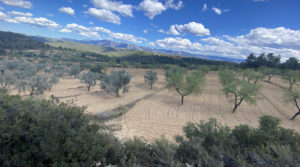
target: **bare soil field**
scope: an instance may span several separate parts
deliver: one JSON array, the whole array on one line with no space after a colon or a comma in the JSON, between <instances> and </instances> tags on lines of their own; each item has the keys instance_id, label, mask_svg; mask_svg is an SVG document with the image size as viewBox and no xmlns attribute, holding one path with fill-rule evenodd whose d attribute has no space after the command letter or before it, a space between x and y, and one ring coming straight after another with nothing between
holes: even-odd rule
<instances>
[{"instance_id":1,"label":"bare soil field","mask_svg":"<svg viewBox=\"0 0 300 167\"><path fill-rule=\"evenodd\" d=\"M81 83L79 79L73 78L68 76L60 79L59 83L55 85L51 91L45 91L43 95L34 96L37 98L42 98L49 99L51 95L58 97L63 102L73 103L78 106L87 106L87 112L96 115L102 112L108 111L122 106L130 103L134 101L142 98L164 87L165 85L164 70L155 70L158 74L158 82L154 86L152 91L150 88L151 87L144 83L144 75L147 70L143 69L127 68L126 71L131 74L132 78L129 87L129 92L124 95L120 92L120 96L118 99L114 94L110 94L100 89L99 83L90 89L89 93L86 88L84 83ZM12 90L10 94L18 94L18 90ZM24 96L28 96L28 93L19 93Z\"/></svg>"},{"instance_id":2,"label":"bare soil field","mask_svg":"<svg viewBox=\"0 0 300 167\"><path fill-rule=\"evenodd\" d=\"M300 117L292 121L289 120L297 111L295 106L283 103L283 91L282 86L287 87L288 83L278 77L274 77L271 81L276 84L260 82L262 86L261 93L256 105L250 105L243 103L234 114L231 110L233 106L227 99L222 90L222 86L219 82L219 75L210 73L206 77L206 84L205 88L201 94L197 96L192 95L185 97L184 105L180 105L180 97L176 93L164 88L166 85L164 70L156 70L158 74L158 81L154 86L152 91L149 86L144 83L144 75L147 70L143 69L128 68L124 69L132 75L132 79L129 85L130 89L128 93L118 98L113 94L110 94L100 89L99 83L88 92L84 84L77 79L70 77L63 77L53 88L50 92L46 91L43 95L35 96L35 98L43 98L48 99L52 95L59 97L61 101L75 104L75 105L87 107L87 113L97 115L134 102L140 99L127 113L120 117L107 122L107 124L120 127L120 131L114 133L121 139L130 138L134 136L142 137L150 141L163 135L170 140L174 140L174 136L183 134L182 128L188 122L198 122L202 120L206 121L210 118L216 118L219 123L232 127L241 124L247 124L254 127L258 126L258 120L260 116L267 115L275 116L281 120L281 125L285 127L294 129L300 133ZM11 94L17 94L17 90L11 90ZM20 93L24 96L28 96L28 94Z\"/></svg>"},{"instance_id":3,"label":"bare soil field","mask_svg":"<svg viewBox=\"0 0 300 167\"><path fill-rule=\"evenodd\" d=\"M254 127L258 126L258 120L260 116L267 115L275 116L281 120L281 125L287 128L292 128L299 132L300 132L300 119L296 118L293 122L289 120L293 115L297 111L295 107L289 104L284 104L283 99L282 101L283 92L282 88L272 84L261 82L262 90L258 101L256 105L249 105L244 103L237 109L236 113L232 113L232 104L228 102L222 90L222 86L219 82L219 78L217 74L209 74L206 78L206 86L202 94L195 96L186 96L184 105L180 105L180 97L173 92L166 89L152 96L137 103L128 113L124 114L121 118L111 121L110 124L117 124L121 125L122 129L115 132L120 139L129 138L135 136L142 137L149 141L162 136L163 135L169 139L174 140L174 135L178 134L183 135L182 127L188 122L198 122L201 120L207 120L210 118L215 118L222 124L231 127L241 124L247 124ZM285 84L284 82L279 84Z\"/></svg>"}]
</instances>

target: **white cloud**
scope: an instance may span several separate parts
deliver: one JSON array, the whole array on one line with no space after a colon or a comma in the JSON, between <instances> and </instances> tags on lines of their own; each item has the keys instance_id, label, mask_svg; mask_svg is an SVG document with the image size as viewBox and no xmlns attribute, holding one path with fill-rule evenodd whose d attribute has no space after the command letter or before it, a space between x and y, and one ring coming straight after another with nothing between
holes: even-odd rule
<instances>
[{"instance_id":1,"label":"white cloud","mask_svg":"<svg viewBox=\"0 0 300 167\"><path fill-rule=\"evenodd\" d=\"M15 17L14 20L15 20L19 23L24 23L33 25L43 27L54 28L58 28L59 26L60 25L55 22L46 18L42 17L36 18L27 17L21 16L23 17Z\"/></svg>"},{"instance_id":2,"label":"white cloud","mask_svg":"<svg viewBox=\"0 0 300 167\"><path fill-rule=\"evenodd\" d=\"M175 35L180 35L180 33L176 30L175 25L171 25L169 31L166 33L170 34Z\"/></svg>"},{"instance_id":3,"label":"white cloud","mask_svg":"<svg viewBox=\"0 0 300 167\"><path fill-rule=\"evenodd\" d=\"M134 43L142 43L142 42L147 40L144 38L139 37L135 37L135 36L131 34L115 33L111 33L110 36L111 37L115 39L121 40Z\"/></svg>"},{"instance_id":4,"label":"white cloud","mask_svg":"<svg viewBox=\"0 0 300 167\"><path fill-rule=\"evenodd\" d=\"M148 33L148 29L144 29L143 32L143 33L147 34Z\"/></svg>"},{"instance_id":5,"label":"white cloud","mask_svg":"<svg viewBox=\"0 0 300 167\"><path fill-rule=\"evenodd\" d=\"M12 16L22 16L30 17L34 16L30 13L26 13L17 11L12 11L7 13Z\"/></svg>"},{"instance_id":6,"label":"white cloud","mask_svg":"<svg viewBox=\"0 0 300 167\"><path fill-rule=\"evenodd\" d=\"M64 29L66 28L59 30L59 32L66 33L71 33L72 31L68 29Z\"/></svg>"},{"instance_id":7,"label":"white cloud","mask_svg":"<svg viewBox=\"0 0 300 167\"><path fill-rule=\"evenodd\" d=\"M137 37L131 34L118 33L114 32L102 27L86 27L81 25L75 24L77 23L73 23L71 24L67 24L64 31L67 33L70 31L77 33L82 36L84 36L94 38L100 38L100 36L98 33L103 33L100 35L104 36L108 37L106 38L111 38L128 42L137 43L141 43L148 40L144 39L146 38ZM62 30L61 31L62 33Z\"/></svg>"},{"instance_id":8,"label":"white cloud","mask_svg":"<svg viewBox=\"0 0 300 167\"><path fill-rule=\"evenodd\" d=\"M216 14L221 15L222 14L222 10L215 7L212 7L212 9Z\"/></svg>"},{"instance_id":9,"label":"white cloud","mask_svg":"<svg viewBox=\"0 0 300 167\"><path fill-rule=\"evenodd\" d=\"M122 1L118 1L104 0L91 0L92 4L96 7L101 9L105 9L105 10L117 12L124 16L134 17L133 16L132 12L133 6L131 5L125 4L124 5Z\"/></svg>"},{"instance_id":10,"label":"white cloud","mask_svg":"<svg viewBox=\"0 0 300 167\"><path fill-rule=\"evenodd\" d=\"M111 31L105 28L101 27L94 27L90 29L92 29L92 30L103 33L110 34L111 32Z\"/></svg>"},{"instance_id":11,"label":"white cloud","mask_svg":"<svg viewBox=\"0 0 300 167\"><path fill-rule=\"evenodd\" d=\"M60 12L72 15L76 14L75 13L74 9L73 9L70 7L62 7L58 9Z\"/></svg>"},{"instance_id":12,"label":"white cloud","mask_svg":"<svg viewBox=\"0 0 300 167\"><path fill-rule=\"evenodd\" d=\"M177 10L181 9L183 6L183 2L180 0L179 0L177 4L174 4L174 0L167 0L165 4L165 7L168 8L174 9Z\"/></svg>"},{"instance_id":13,"label":"white cloud","mask_svg":"<svg viewBox=\"0 0 300 167\"><path fill-rule=\"evenodd\" d=\"M18 0L0 0L1 3L2 1L2 3L10 6L14 6L24 8L32 8L33 6L31 2L30 1Z\"/></svg>"},{"instance_id":14,"label":"white cloud","mask_svg":"<svg viewBox=\"0 0 300 167\"><path fill-rule=\"evenodd\" d=\"M75 24L77 23L73 23L71 24L67 24L65 28L63 29L64 31L61 30L60 32L68 33L72 32L76 32L78 34L82 36L94 38L100 38L100 36L97 32L97 31L91 29L81 25Z\"/></svg>"},{"instance_id":15,"label":"white cloud","mask_svg":"<svg viewBox=\"0 0 300 167\"><path fill-rule=\"evenodd\" d=\"M89 14L93 16L102 21L109 22L116 24L121 24L121 22L120 17L107 10L101 9L101 10L94 8L89 8L87 12Z\"/></svg>"},{"instance_id":16,"label":"white cloud","mask_svg":"<svg viewBox=\"0 0 300 167\"><path fill-rule=\"evenodd\" d=\"M156 41L156 45L163 48L168 49L178 50L185 51L201 55L208 55L219 56L242 59L246 58L250 53L260 54L261 53L271 53L280 54L283 60L287 59L292 56L300 58L300 30L295 30L287 29L283 27L279 27L272 29L262 28L258 28L251 30L248 34L237 36L229 36L225 35L221 37L211 37L203 38L198 42L192 42L188 39L178 38L167 38L161 39Z\"/></svg>"},{"instance_id":17,"label":"white cloud","mask_svg":"<svg viewBox=\"0 0 300 167\"><path fill-rule=\"evenodd\" d=\"M251 30L249 34L238 36L233 38L227 36L228 39L234 42L241 44L247 44L251 45L268 47L281 48L295 49L300 50L300 30L293 30L282 27L275 28L271 29L265 28L259 27L261 28L256 28Z\"/></svg>"},{"instance_id":18,"label":"white cloud","mask_svg":"<svg viewBox=\"0 0 300 167\"><path fill-rule=\"evenodd\" d=\"M91 24L89 25L91 25L95 24L91 21L87 23Z\"/></svg>"},{"instance_id":19,"label":"white cloud","mask_svg":"<svg viewBox=\"0 0 300 167\"><path fill-rule=\"evenodd\" d=\"M18 22L10 17L11 16L7 14L0 11L0 20L7 22L14 23L18 23Z\"/></svg>"},{"instance_id":20,"label":"white cloud","mask_svg":"<svg viewBox=\"0 0 300 167\"><path fill-rule=\"evenodd\" d=\"M202 10L202 11L206 11L207 9L207 4L204 4Z\"/></svg>"},{"instance_id":21,"label":"white cloud","mask_svg":"<svg viewBox=\"0 0 300 167\"><path fill-rule=\"evenodd\" d=\"M201 36L210 35L210 33L209 29L205 28L201 23L194 22L190 22L190 23L182 25L176 25L176 28L180 31L184 33L189 33L194 34L198 36Z\"/></svg>"},{"instance_id":22,"label":"white cloud","mask_svg":"<svg viewBox=\"0 0 300 167\"><path fill-rule=\"evenodd\" d=\"M160 32L175 35L180 35L180 31L182 33L188 33L193 34L197 36L201 36L210 35L210 30L206 28L200 23L195 22L191 22L183 25L179 25L175 24L176 25L171 25L169 30L166 32L163 30L161 29L157 31Z\"/></svg>"},{"instance_id":23,"label":"white cloud","mask_svg":"<svg viewBox=\"0 0 300 167\"><path fill-rule=\"evenodd\" d=\"M4 10L4 8L0 6L0 10Z\"/></svg>"},{"instance_id":24,"label":"white cloud","mask_svg":"<svg viewBox=\"0 0 300 167\"><path fill-rule=\"evenodd\" d=\"M141 10L145 11L145 15L151 19L152 19L157 15L161 14L164 11L168 9L162 4L162 3L157 0L143 0L139 5L138 9Z\"/></svg>"}]
</instances>

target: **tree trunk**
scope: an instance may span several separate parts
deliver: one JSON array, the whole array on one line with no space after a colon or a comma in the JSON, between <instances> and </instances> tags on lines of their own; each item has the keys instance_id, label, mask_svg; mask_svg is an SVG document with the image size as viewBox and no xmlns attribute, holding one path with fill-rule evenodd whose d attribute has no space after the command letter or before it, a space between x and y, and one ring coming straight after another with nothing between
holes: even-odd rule
<instances>
[{"instance_id":1,"label":"tree trunk","mask_svg":"<svg viewBox=\"0 0 300 167\"><path fill-rule=\"evenodd\" d=\"M87 86L88 92L90 91L90 85Z\"/></svg>"},{"instance_id":2,"label":"tree trunk","mask_svg":"<svg viewBox=\"0 0 300 167\"><path fill-rule=\"evenodd\" d=\"M269 84L270 83L271 77L271 75L269 75L268 80Z\"/></svg>"},{"instance_id":3,"label":"tree trunk","mask_svg":"<svg viewBox=\"0 0 300 167\"><path fill-rule=\"evenodd\" d=\"M153 84L151 82L151 89L152 91L152 86Z\"/></svg>"},{"instance_id":4,"label":"tree trunk","mask_svg":"<svg viewBox=\"0 0 300 167\"><path fill-rule=\"evenodd\" d=\"M116 89L116 93L115 91L116 94L116 97L119 97L119 89Z\"/></svg>"},{"instance_id":5,"label":"tree trunk","mask_svg":"<svg viewBox=\"0 0 300 167\"><path fill-rule=\"evenodd\" d=\"M297 117L296 116L300 115L300 110L298 110L298 112L289 120L293 120Z\"/></svg>"},{"instance_id":6,"label":"tree trunk","mask_svg":"<svg viewBox=\"0 0 300 167\"><path fill-rule=\"evenodd\" d=\"M242 97L238 103L237 102L237 97L235 100L235 104L232 112L234 113L240 104L242 103L243 99Z\"/></svg>"},{"instance_id":7,"label":"tree trunk","mask_svg":"<svg viewBox=\"0 0 300 167\"><path fill-rule=\"evenodd\" d=\"M183 104L184 100L184 96L181 96L181 106Z\"/></svg>"}]
</instances>

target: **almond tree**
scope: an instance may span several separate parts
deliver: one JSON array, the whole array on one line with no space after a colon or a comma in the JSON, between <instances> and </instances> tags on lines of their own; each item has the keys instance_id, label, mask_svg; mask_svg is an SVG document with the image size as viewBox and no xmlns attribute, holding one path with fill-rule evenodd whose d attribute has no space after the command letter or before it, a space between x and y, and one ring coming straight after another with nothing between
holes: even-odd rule
<instances>
[{"instance_id":1,"label":"almond tree","mask_svg":"<svg viewBox=\"0 0 300 167\"><path fill-rule=\"evenodd\" d=\"M282 77L284 79L288 81L289 83L289 88L291 91L296 82L298 82L300 79L300 75L298 71L288 70L287 70L283 72Z\"/></svg>"},{"instance_id":2,"label":"almond tree","mask_svg":"<svg viewBox=\"0 0 300 167\"><path fill-rule=\"evenodd\" d=\"M175 70L173 68L173 71L168 73L169 77L167 79L167 87L176 91L181 97L181 104L185 103L184 102L184 97L189 95L191 94L195 94L195 95L199 94L204 86L204 78L205 74L203 72L199 71L194 71L189 74L186 72L181 72L183 71L179 69Z\"/></svg>"},{"instance_id":3,"label":"almond tree","mask_svg":"<svg viewBox=\"0 0 300 167\"><path fill-rule=\"evenodd\" d=\"M300 116L300 108L299 104L300 105L298 101L300 98L300 92L299 90L295 90L287 89L285 92L284 97L286 102L291 103L296 107L298 111L297 111L291 119L292 120L294 120L299 114Z\"/></svg>"},{"instance_id":4,"label":"almond tree","mask_svg":"<svg viewBox=\"0 0 300 167\"><path fill-rule=\"evenodd\" d=\"M226 95L229 99L230 101L234 103L234 106L232 112L235 112L240 105L241 103L245 101L247 103L252 104L256 103L258 92L259 94L260 86L256 85L257 84L247 82L243 80L241 80L235 77L232 77L234 74L234 73L235 72L227 70L229 71L221 72L219 73L221 81L221 82L223 85L223 90ZM225 78L228 76L232 76L231 81L229 78Z\"/></svg>"}]
</instances>

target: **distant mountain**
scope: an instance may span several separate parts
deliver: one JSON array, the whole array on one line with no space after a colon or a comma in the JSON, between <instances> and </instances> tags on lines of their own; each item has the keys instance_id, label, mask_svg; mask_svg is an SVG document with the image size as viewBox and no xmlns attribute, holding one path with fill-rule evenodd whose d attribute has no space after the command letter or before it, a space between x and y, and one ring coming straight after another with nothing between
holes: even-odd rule
<instances>
[{"instance_id":1,"label":"distant mountain","mask_svg":"<svg viewBox=\"0 0 300 167\"><path fill-rule=\"evenodd\" d=\"M245 60L241 59L237 59L224 57L218 56L211 56L194 54L187 52L182 51L178 51L162 49L153 49L148 47L144 47L126 43L122 42L118 42L109 40L78 40L65 38L61 38L55 39L43 37L32 36L33 39L43 42L72 42L89 45L102 46L101 50L109 51L113 52L118 50L114 48L129 50L130 51L138 51L153 52L162 54L166 54L180 56L184 56L202 58L211 60L215 60L233 62L242 62ZM102 48L105 47L104 49Z\"/></svg>"}]
</instances>

